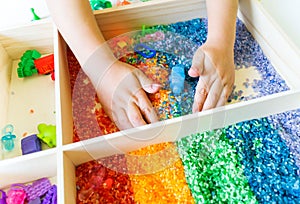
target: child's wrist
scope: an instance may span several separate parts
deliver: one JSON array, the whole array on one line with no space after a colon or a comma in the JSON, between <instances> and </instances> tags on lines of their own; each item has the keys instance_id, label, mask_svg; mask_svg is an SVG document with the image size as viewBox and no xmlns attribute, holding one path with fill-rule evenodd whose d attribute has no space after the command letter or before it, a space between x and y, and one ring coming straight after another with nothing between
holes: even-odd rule
<instances>
[{"instance_id":1,"label":"child's wrist","mask_svg":"<svg viewBox=\"0 0 300 204\"><path fill-rule=\"evenodd\" d=\"M93 82L97 81L100 77L104 75L108 70L117 60L116 58L109 47L106 43L103 43L89 56L85 63L83 63L82 68L85 73L91 80Z\"/></svg>"},{"instance_id":2,"label":"child's wrist","mask_svg":"<svg viewBox=\"0 0 300 204\"><path fill-rule=\"evenodd\" d=\"M206 41L204 45L202 46L202 50L205 51L218 53L222 55L229 56L233 56L234 54L234 46L230 44L224 43L219 43L216 41Z\"/></svg>"},{"instance_id":3,"label":"child's wrist","mask_svg":"<svg viewBox=\"0 0 300 204\"><path fill-rule=\"evenodd\" d=\"M233 50L235 40L235 36L234 34L230 34L225 32L226 33L221 33L218 31L214 32L209 32L207 37L206 44L209 44L210 46L217 47L221 50L221 49L223 50L227 49L227 50L231 49Z\"/></svg>"}]
</instances>

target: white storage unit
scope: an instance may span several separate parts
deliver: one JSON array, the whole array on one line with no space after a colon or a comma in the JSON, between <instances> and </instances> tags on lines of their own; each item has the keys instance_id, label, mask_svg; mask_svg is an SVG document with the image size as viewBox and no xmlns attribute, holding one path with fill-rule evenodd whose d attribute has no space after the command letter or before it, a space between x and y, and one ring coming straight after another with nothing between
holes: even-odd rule
<instances>
[{"instance_id":1,"label":"white storage unit","mask_svg":"<svg viewBox=\"0 0 300 204\"><path fill-rule=\"evenodd\" d=\"M43 54L48 54L53 53L53 27L50 21L35 22L19 27L12 28L8 30L1 30L0 39L1 44L0 47L1 52L0 56L1 60L0 74L1 82L1 118L0 120L1 132L5 125L10 124L14 125L14 133L17 137L15 141L15 149L10 152L3 151L1 147L0 176L1 174L0 184L1 188L6 187L10 184L18 182L27 182L35 180L42 177L55 178L57 174L56 148L40 152L36 154L22 155L20 143L22 137L38 133L37 125L41 123L56 124L55 95L55 87L54 83L49 76L33 76L26 78L18 78L17 73L17 69L20 58L25 51L31 49L37 49Z\"/></svg>"},{"instance_id":2,"label":"white storage unit","mask_svg":"<svg viewBox=\"0 0 300 204\"><path fill-rule=\"evenodd\" d=\"M164 121L79 142L73 143L73 128L71 91L66 58L66 44L54 27L49 19L33 22L27 25L0 31L0 78L1 82L0 91L1 95L0 102L0 128L9 123L14 125L16 130L15 134L21 138L25 131L29 134L36 132L37 123L49 123L56 124L57 130L57 147L40 152L22 156L17 152L14 158L0 160L0 188L7 188L11 183L29 182L44 177L51 178L58 186L58 203L76 203L75 166L85 162L117 153L131 151L149 145L169 141L173 141L193 133L219 128L242 121L300 108L300 53L279 28L256 0L240 0L239 17L245 24L278 72L290 87L288 91L244 102L240 102L211 110ZM129 31L140 29L143 24L151 25L172 23L206 16L205 1L193 0L188 1L172 0L154 0L149 2L141 3L94 12L99 25L106 39L108 39ZM48 76L31 77L27 79L18 79L15 72L17 62L24 51L35 48L44 54L55 53L56 79L54 83ZM153 134L157 134L154 139L144 140L136 140L130 138L152 138ZM29 109L34 109L34 113L30 113Z\"/></svg>"}]
</instances>

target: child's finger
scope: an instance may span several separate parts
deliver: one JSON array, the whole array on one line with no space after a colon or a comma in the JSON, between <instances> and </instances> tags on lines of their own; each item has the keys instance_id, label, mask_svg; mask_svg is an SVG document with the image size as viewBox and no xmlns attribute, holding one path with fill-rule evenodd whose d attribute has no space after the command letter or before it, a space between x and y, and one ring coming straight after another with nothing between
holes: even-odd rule
<instances>
[{"instance_id":1,"label":"child's finger","mask_svg":"<svg viewBox=\"0 0 300 204\"><path fill-rule=\"evenodd\" d=\"M225 89L223 89L222 93L217 103L216 107L224 106L226 102L228 97L226 96L229 94L225 93L228 91Z\"/></svg>"},{"instance_id":2,"label":"child's finger","mask_svg":"<svg viewBox=\"0 0 300 204\"><path fill-rule=\"evenodd\" d=\"M204 62L205 56L204 52L200 49L198 49L195 53L193 57L192 64L191 68L189 69L188 74L192 77L196 77L200 76L203 71L204 67Z\"/></svg>"},{"instance_id":3,"label":"child's finger","mask_svg":"<svg viewBox=\"0 0 300 204\"><path fill-rule=\"evenodd\" d=\"M223 86L220 80L217 79L211 86L209 91L205 102L203 106L203 110L207 110L210 109L215 108L219 100L222 93L223 87Z\"/></svg>"},{"instance_id":4,"label":"child's finger","mask_svg":"<svg viewBox=\"0 0 300 204\"><path fill-rule=\"evenodd\" d=\"M128 110L128 118L133 127L136 127L141 126L146 124L142 115L139 108L137 107L135 103L131 103L130 105L129 103Z\"/></svg>"},{"instance_id":5,"label":"child's finger","mask_svg":"<svg viewBox=\"0 0 300 204\"><path fill-rule=\"evenodd\" d=\"M134 73L139 81L143 89L148 93L154 93L158 91L160 89L161 85L156 83L155 83L144 74L141 70L137 69L133 71L135 72Z\"/></svg>"},{"instance_id":6,"label":"child's finger","mask_svg":"<svg viewBox=\"0 0 300 204\"><path fill-rule=\"evenodd\" d=\"M205 102L207 96L208 90L208 88L205 82L200 78L197 85L195 93L193 107L192 109L193 113L201 111Z\"/></svg>"},{"instance_id":7,"label":"child's finger","mask_svg":"<svg viewBox=\"0 0 300 204\"><path fill-rule=\"evenodd\" d=\"M129 120L129 119L124 109L117 109L119 110L115 110L112 114L112 119L120 130L124 130L126 129L133 128L133 126Z\"/></svg>"},{"instance_id":8,"label":"child's finger","mask_svg":"<svg viewBox=\"0 0 300 204\"><path fill-rule=\"evenodd\" d=\"M136 95L135 103L138 108L139 106L139 109L142 115L144 120L146 120L147 123L151 123L156 122L158 121L158 117L156 112L148 97L144 91L142 90L140 90Z\"/></svg>"}]
</instances>

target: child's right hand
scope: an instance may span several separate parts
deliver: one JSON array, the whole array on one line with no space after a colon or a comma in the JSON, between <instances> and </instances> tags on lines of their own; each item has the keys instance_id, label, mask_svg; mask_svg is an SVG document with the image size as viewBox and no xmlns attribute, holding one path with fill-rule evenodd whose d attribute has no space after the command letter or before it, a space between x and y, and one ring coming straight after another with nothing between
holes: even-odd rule
<instances>
[{"instance_id":1,"label":"child's right hand","mask_svg":"<svg viewBox=\"0 0 300 204\"><path fill-rule=\"evenodd\" d=\"M108 115L116 124L119 129L127 129L158 121L158 117L146 93L154 93L160 89L160 85L154 83L144 75L142 71L128 64L121 62L116 59L113 61L108 62L102 59L102 63L94 63L85 69L93 70L94 75L90 73L89 77L95 88L101 104ZM105 67L101 67L101 65L106 65ZM97 74L94 70L98 70ZM101 70L106 70L103 72L99 71Z\"/></svg>"},{"instance_id":2,"label":"child's right hand","mask_svg":"<svg viewBox=\"0 0 300 204\"><path fill-rule=\"evenodd\" d=\"M221 106L225 104L233 88L235 75L234 70L234 66L233 49L229 47L223 47L219 45L215 46L207 42L198 49L194 55L192 65L188 73L192 77L199 77L194 98L193 113Z\"/></svg>"}]
</instances>

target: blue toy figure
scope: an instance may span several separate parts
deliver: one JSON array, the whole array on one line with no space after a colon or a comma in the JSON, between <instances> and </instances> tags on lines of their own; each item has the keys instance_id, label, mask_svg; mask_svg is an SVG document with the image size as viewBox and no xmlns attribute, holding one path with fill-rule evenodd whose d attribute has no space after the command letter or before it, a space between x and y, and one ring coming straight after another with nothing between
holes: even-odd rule
<instances>
[{"instance_id":1,"label":"blue toy figure","mask_svg":"<svg viewBox=\"0 0 300 204\"><path fill-rule=\"evenodd\" d=\"M184 67L181 65L177 65L172 68L172 69L170 77L170 85L171 89L175 96L180 95L182 92L184 88L184 82L185 78Z\"/></svg>"},{"instance_id":2,"label":"blue toy figure","mask_svg":"<svg viewBox=\"0 0 300 204\"><path fill-rule=\"evenodd\" d=\"M139 54L145 58L152 58L156 55L156 51L148 46L142 43L139 43L141 44L137 44L134 48L134 51Z\"/></svg>"},{"instance_id":3,"label":"blue toy figure","mask_svg":"<svg viewBox=\"0 0 300 204\"><path fill-rule=\"evenodd\" d=\"M12 134L12 133L14 129L12 125L10 124L5 126L2 132L4 136L3 135L1 139L3 151L4 150L9 152L13 150L15 146L14 140L16 139L16 136Z\"/></svg>"}]
</instances>

